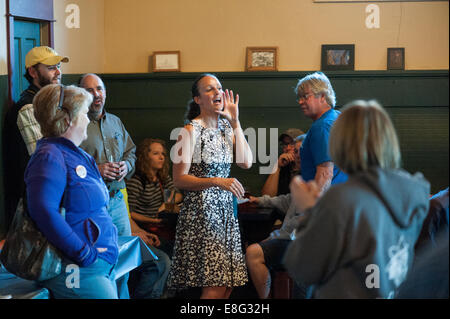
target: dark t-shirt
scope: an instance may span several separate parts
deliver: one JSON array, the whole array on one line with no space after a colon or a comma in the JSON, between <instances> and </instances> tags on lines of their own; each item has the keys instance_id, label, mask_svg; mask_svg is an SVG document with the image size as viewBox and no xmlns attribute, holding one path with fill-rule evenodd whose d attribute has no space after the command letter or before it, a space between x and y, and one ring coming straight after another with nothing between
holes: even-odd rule
<instances>
[{"instance_id":1,"label":"dark t-shirt","mask_svg":"<svg viewBox=\"0 0 450 319\"><path fill-rule=\"evenodd\" d=\"M26 90L22 92L20 98L6 113L3 134L3 156L5 203L5 216L6 227L8 229L14 215L19 199L23 196L25 188L24 173L30 157L21 134L17 125L17 119L19 110L24 106L28 104L32 104L33 99L39 88L31 84Z\"/></svg>"}]
</instances>

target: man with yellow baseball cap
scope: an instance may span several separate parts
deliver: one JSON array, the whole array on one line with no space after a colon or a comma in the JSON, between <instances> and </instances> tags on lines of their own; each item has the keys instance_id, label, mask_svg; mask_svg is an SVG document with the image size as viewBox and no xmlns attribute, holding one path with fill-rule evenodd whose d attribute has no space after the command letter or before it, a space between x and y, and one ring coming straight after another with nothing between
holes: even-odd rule
<instances>
[{"instance_id":1,"label":"man with yellow baseball cap","mask_svg":"<svg viewBox=\"0 0 450 319\"><path fill-rule=\"evenodd\" d=\"M5 184L5 205L6 227L8 228L14 215L17 205L19 199L23 196L25 187L24 178L24 172L29 159L34 147L36 140L41 137L40 127L34 117L32 103L35 94L43 87L52 83L56 84L61 82L61 78L60 63L70 61L68 57L58 55L56 51L46 45L32 48L25 57L25 78L29 81L29 86L26 90L22 92L20 98L8 111L5 118L3 137L3 152Z\"/></svg>"},{"instance_id":2,"label":"man with yellow baseball cap","mask_svg":"<svg viewBox=\"0 0 450 319\"><path fill-rule=\"evenodd\" d=\"M39 89L48 84L53 84L60 83L61 76L60 67L60 63L69 61L68 57L59 56L56 51L49 47L45 46L38 46L40 47L35 47L28 52L25 59L25 64L26 72L25 76L30 83L35 85Z\"/></svg>"}]
</instances>

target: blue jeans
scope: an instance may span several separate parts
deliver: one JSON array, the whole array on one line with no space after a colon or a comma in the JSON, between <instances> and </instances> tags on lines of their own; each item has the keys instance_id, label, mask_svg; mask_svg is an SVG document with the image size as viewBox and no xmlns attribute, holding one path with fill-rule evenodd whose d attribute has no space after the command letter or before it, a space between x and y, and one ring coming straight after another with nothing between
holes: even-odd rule
<instances>
[{"instance_id":1,"label":"blue jeans","mask_svg":"<svg viewBox=\"0 0 450 319\"><path fill-rule=\"evenodd\" d=\"M155 261L146 261L135 270L139 279L133 292L132 293L132 297L138 299L160 299L164 291L171 264L171 260L165 252L154 247L151 247L150 248L159 259Z\"/></svg>"},{"instance_id":2,"label":"blue jeans","mask_svg":"<svg viewBox=\"0 0 450 319\"><path fill-rule=\"evenodd\" d=\"M62 262L63 269L61 274L51 279L39 283L49 290L54 298L59 299L118 299L117 287L114 279L114 266L98 257L94 263L86 267L80 267L67 261Z\"/></svg>"},{"instance_id":3,"label":"blue jeans","mask_svg":"<svg viewBox=\"0 0 450 319\"><path fill-rule=\"evenodd\" d=\"M118 230L118 236L131 236L131 227L129 219L127 207L122 193L119 190L110 200L107 208L108 212L111 217L114 224ZM116 280L119 297L121 299L129 299L128 282L129 275L128 273Z\"/></svg>"},{"instance_id":4,"label":"blue jeans","mask_svg":"<svg viewBox=\"0 0 450 319\"><path fill-rule=\"evenodd\" d=\"M109 214L111 217L114 224L117 228L118 232L118 236L131 236L131 227L127 207L124 198L123 194L119 191L113 196L115 197L110 198L107 209Z\"/></svg>"}]
</instances>

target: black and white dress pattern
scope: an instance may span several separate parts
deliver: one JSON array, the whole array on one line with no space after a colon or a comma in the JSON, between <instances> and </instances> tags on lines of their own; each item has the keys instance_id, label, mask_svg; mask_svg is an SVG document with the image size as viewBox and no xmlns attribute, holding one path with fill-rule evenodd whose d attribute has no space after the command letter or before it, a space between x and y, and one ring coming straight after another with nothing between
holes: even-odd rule
<instances>
[{"instance_id":1,"label":"black and white dress pattern","mask_svg":"<svg viewBox=\"0 0 450 319\"><path fill-rule=\"evenodd\" d=\"M212 187L201 191L190 191L186 193L177 223L176 236L173 259L167 285L172 289L181 289L191 287L215 287L222 286L231 287L244 285L247 281L247 272L242 250L240 232L237 218L234 214L232 193L216 187ZM228 177L233 157L232 129L228 121L220 118L218 129L205 128L195 120L190 123L193 127L196 140L193 159L188 173L197 177Z\"/></svg>"}]
</instances>

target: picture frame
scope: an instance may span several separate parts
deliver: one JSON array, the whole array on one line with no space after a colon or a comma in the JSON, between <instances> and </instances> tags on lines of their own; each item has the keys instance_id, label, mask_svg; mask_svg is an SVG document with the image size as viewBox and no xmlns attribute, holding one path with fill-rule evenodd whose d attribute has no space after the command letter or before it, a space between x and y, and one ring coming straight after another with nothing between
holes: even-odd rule
<instances>
[{"instance_id":1,"label":"picture frame","mask_svg":"<svg viewBox=\"0 0 450 319\"><path fill-rule=\"evenodd\" d=\"M387 69L390 70L404 70L405 68L405 48L387 48Z\"/></svg>"},{"instance_id":2,"label":"picture frame","mask_svg":"<svg viewBox=\"0 0 450 319\"><path fill-rule=\"evenodd\" d=\"M333 44L331 45L322 45L321 54L321 70L354 70L355 56L355 44Z\"/></svg>"},{"instance_id":3,"label":"picture frame","mask_svg":"<svg viewBox=\"0 0 450 319\"><path fill-rule=\"evenodd\" d=\"M246 47L246 71L277 71L278 65L278 47Z\"/></svg>"},{"instance_id":4,"label":"picture frame","mask_svg":"<svg viewBox=\"0 0 450 319\"><path fill-rule=\"evenodd\" d=\"M153 51L152 66L152 72L180 72L180 51Z\"/></svg>"}]
</instances>

